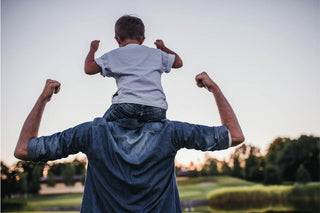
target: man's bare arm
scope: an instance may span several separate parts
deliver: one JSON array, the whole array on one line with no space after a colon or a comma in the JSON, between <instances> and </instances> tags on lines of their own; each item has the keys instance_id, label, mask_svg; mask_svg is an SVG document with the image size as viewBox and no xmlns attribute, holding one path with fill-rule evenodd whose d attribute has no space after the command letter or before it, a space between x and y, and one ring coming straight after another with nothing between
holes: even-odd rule
<instances>
[{"instance_id":1,"label":"man's bare arm","mask_svg":"<svg viewBox=\"0 0 320 213\"><path fill-rule=\"evenodd\" d=\"M236 116L231 106L216 83L212 81L212 80L208 75L208 74L204 72L202 73L201 73L196 76L196 80L198 87L203 87L205 88L212 93L213 93L219 112L222 124L228 127L231 137L232 142L231 146L235 146L241 143L245 140L245 138L242 131Z\"/></svg>"},{"instance_id":2,"label":"man's bare arm","mask_svg":"<svg viewBox=\"0 0 320 213\"><path fill-rule=\"evenodd\" d=\"M59 92L60 88L60 83L56 81L48 79L46 82L45 88L39 97L35 105L28 116L24 123L15 149L14 156L22 160L29 160L29 154L28 156L27 146L30 139L38 136L38 133L42 116L44 109L46 105L50 100L53 94L55 93L55 94Z\"/></svg>"}]
</instances>

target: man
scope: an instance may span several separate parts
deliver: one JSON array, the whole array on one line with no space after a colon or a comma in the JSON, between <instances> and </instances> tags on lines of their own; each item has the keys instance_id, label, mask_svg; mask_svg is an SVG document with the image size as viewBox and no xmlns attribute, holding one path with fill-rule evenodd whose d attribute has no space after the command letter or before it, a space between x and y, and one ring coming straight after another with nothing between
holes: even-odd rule
<instances>
[{"instance_id":1,"label":"man","mask_svg":"<svg viewBox=\"0 0 320 213\"><path fill-rule=\"evenodd\" d=\"M88 163L83 199L81 208L81 212L170 212L182 212L174 171L174 159L177 151L181 148L186 148L207 151L226 149L231 146L235 146L244 141L244 137L236 117L231 107L219 88L206 73L201 73L196 76L197 86L207 88L213 94L216 101L223 126L215 127L210 127L166 120L162 122L139 123L136 119L122 119L111 123L102 118L97 118L91 122L84 123L59 133L44 137L38 137L38 130L44 109L54 93L59 93L60 83L52 80L47 80L45 87L25 122L22 128L15 152L15 157L23 160L44 161L59 159L81 151L87 155Z\"/></svg>"}]
</instances>

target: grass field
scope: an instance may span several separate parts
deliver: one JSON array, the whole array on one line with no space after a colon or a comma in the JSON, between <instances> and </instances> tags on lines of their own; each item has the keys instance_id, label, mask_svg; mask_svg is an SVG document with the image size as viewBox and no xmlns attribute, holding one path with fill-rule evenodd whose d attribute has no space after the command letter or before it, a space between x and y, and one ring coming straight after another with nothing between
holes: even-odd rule
<instances>
[{"instance_id":1,"label":"grass field","mask_svg":"<svg viewBox=\"0 0 320 213\"><path fill-rule=\"evenodd\" d=\"M178 179L178 185L180 196L182 202L193 200L210 200L210 197L218 197L230 194L234 191L238 193L251 193L258 190L263 191L269 194L278 193L282 190L284 192L292 189L295 186L273 186L269 187L239 179L231 177L217 176L219 177L208 177L190 178ZM19 212L31 212L54 213L49 211L44 211L45 208L52 207L80 207L82 198L82 194L65 194L61 195L43 195L29 196L25 201L23 197L10 199L4 199L3 202L11 204L14 206L14 203L24 203L23 207L19 209ZM199 207L195 207L193 211L200 212L215 212L219 213L228 212L247 212L249 209L243 210L239 209L236 211L226 211L219 209L213 209L208 206L203 206ZM300 189L320 187L319 182L313 185L310 183L308 187L302 186L296 188L300 190L295 193L302 198L306 197L306 192L310 194L308 191ZM271 210L277 209L284 212L292 209L288 207L280 205L278 206L273 206ZM262 206L261 207L253 209L256 212L263 212L270 211L270 206ZM80 211L63 211L63 213L71 213L78 212ZM319 197L315 198L319 200ZM57 213L57 211L53 212Z\"/></svg>"},{"instance_id":2,"label":"grass field","mask_svg":"<svg viewBox=\"0 0 320 213\"><path fill-rule=\"evenodd\" d=\"M247 181L231 177L217 176L219 177L207 177L191 178L180 181L178 181L178 185L180 197L181 201L194 200L206 200L207 198L208 193L215 190L228 187L241 186L251 186L256 184Z\"/></svg>"}]
</instances>

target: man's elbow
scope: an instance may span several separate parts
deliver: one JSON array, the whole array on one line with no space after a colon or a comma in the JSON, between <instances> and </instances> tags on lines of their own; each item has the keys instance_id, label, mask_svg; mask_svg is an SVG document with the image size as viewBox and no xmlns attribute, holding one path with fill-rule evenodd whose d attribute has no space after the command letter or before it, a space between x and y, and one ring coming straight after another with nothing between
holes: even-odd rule
<instances>
[{"instance_id":1,"label":"man's elbow","mask_svg":"<svg viewBox=\"0 0 320 213\"><path fill-rule=\"evenodd\" d=\"M240 136L231 137L232 143L231 147L232 146L236 146L244 142L245 140L245 139L244 135L238 135Z\"/></svg>"},{"instance_id":2,"label":"man's elbow","mask_svg":"<svg viewBox=\"0 0 320 213\"><path fill-rule=\"evenodd\" d=\"M14 152L14 157L21 160L29 160L28 154L27 150L23 150L18 148L16 148Z\"/></svg>"},{"instance_id":3,"label":"man's elbow","mask_svg":"<svg viewBox=\"0 0 320 213\"><path fill-rule=\"evenodd\" d=\"M22 159L23 156L22 156L21 152L17 149L15 149L14 153L14 157L18 159Z\"/></svg>"}]
</instances>

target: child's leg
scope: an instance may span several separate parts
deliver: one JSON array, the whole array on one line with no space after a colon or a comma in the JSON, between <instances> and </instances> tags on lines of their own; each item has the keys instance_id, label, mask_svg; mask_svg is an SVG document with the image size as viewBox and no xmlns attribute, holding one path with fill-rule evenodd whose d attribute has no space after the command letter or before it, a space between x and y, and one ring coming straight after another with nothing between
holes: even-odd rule
<instances>
[{"instance_id":1,"label":"child's leg","mask_svg":"<svg viewBox=\"0 0 320 213\"><path fill-rule=\"evenodd\" d=\"M143 105L127 103L123 103L121 104L115 104L111 105L111 106L104 115L103 117L108 121L114 121L118 119L127 118L127 119L136 118L141 122L151 122L160 121L164 119L166 119L166 110L161 108Z\"/></svg>"},{"instance_id":2,"label":"child's leg","mask_svg":"<svg viewBox=\"0 0 320 213\"><path fill-rule=\"evenodd\" d=\"M139 119L140 120L144 122L153 122L160 121L166 119L166 110L161 108L150 106L143 106L143 110Z\"/></svg>"},{"instance_id":3,"label":"child's leg","mask_svg":"<svg viewBox=\"0 0 320 213\"><path fill-rule=\"evenodd\" d=\"M103 117L108 121L114 121L120 119L126 118L127 119L134 118L138 118L141 110L141 105L135 104L126 103L123 103L119 104L112 104L111 106L104 115Z\"/></svg>"},{"instance_id":4,"label":"child's leg","mask_svg":"<svg viewBox=\"0 0 320 213\"><path fill-rule=\"evenodd\" d=\"M118 119L116 111L116 104L112 104L109 108L105 113L103 116L103 118L104 118L109 121L113 121Z\"/></svg>"}]
</instances>

